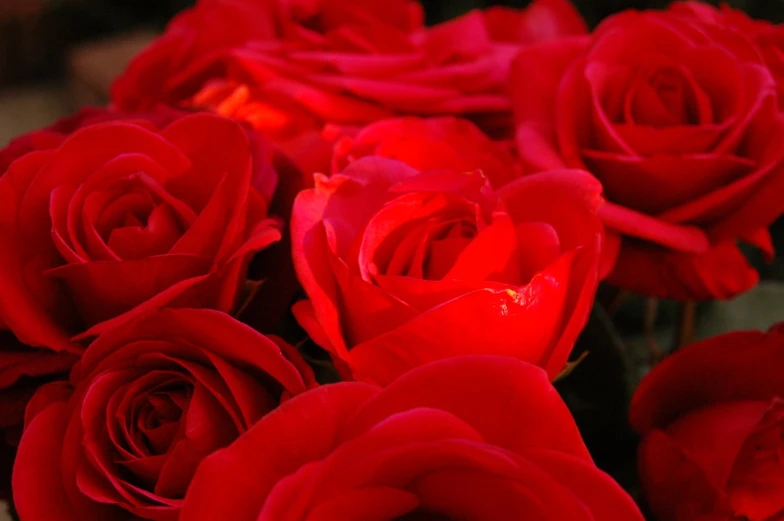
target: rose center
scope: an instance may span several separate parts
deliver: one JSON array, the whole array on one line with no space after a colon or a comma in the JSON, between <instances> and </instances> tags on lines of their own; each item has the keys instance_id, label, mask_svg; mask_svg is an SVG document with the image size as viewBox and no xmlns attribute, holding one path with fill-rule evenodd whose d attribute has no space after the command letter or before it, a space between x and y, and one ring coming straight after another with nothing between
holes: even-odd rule
<instances>
[{"instance_id":1,"label":"rose center","mask_svg":"<svg viewBox=\"0 0 784 521\"><path fill-rule=\"evenodd\" d=\"M86 197L83 212L98 236L113 254L122 259L137 259L167 253L183 234L187 227L174 208L155 193L143 186L131 181L131 188L126 179L120 186L112 186L94 192ZM91 241L89 232L86 241L89 247Z\"/></svg>"},{"instance_id":2,"label":"rose center","mask_svg":"<svg viewBox=\"0 0 784 521\"><path fill-rule=\"evenodd\" d=\"M173 386L169 388L163 388L144 396L136 411L135 429L137 442L148 449L150 454L163 454L167 452L172 444L177 438L180 427L180 422L190 400L192 389L181 386Z\"/></svg>"},{"instance_id":3,"label":"rose center","mask_svg":"<svg viewBox=\"0 0 784 521\"><path fill-rule=\"evenodd\" d=\"M650 71L643 71L637 85L632 90L632 106L626 108L631 110L630 118L634 123L659 127L683 125L690 125L699 123L696 98L695 87L685 75L686 73L675 67L665 67Z\"/></svg>"},{"instance_id":4,"label":"rose center","mask_svg":"<svg viewBox=\"0 0 784 521\"><path fill-rule=\"evenodd\" d=\"M464 220L455 223L447 224L444 230L431 240L428 254L425 260L423 272L425 280L439 280L446 276L464 250L475 237L477 232L475 223Z\"/></svg>"}]
</instances>

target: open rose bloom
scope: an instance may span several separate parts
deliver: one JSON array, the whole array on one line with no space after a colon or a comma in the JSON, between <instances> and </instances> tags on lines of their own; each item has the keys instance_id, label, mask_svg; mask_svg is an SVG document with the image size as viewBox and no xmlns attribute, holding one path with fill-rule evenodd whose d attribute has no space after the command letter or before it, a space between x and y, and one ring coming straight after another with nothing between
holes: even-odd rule
<instances>
[{"instance_id":1,"label":"open rose bloom","mask_svg":"<svg viewBox=\"0 0 784 521\"><path fill-rule=\"evenodd\" d=\"M0 146L0 521L5 500L23 521L784 521L784 328L735 332L688 345L690 333L731 329L707 322L722 314L751 328L771 326L769 311L784 310L776 260L784 198L784 25L756 19L730 7L681 0L659 9L583 17L568 0L531 0L514 7L463 0L195 0L115 78L106 107L87 108ZM671 350L662 349L663 327L677 333ZM438 20L438 2L457 15ZM694 302L734 298L747 291L741 303ZM603 9L585 0L579 8Z\"/></svg>"},{"instance_id":2,"label":"open rose bloom","mask_svg":"<svg viewBox=\"0 0 784 521\"><path fill-rule=\"evenodd\" d=\"M512 88L518 125L518 147L525 164L532 170L569 167L587 169L601 181L608 202L601 211L608 230L608 255L620 249L610 283L648 295L686 300L730 298L753 287L759 278L737 246L742 241L774 255L768 228L784 209L784 126L778 107L776 82L756 46L730 26L702 23L697 17L675 10L668 12L625 12L606 19L589 38L562 40L522 49L513 69Z\"/></svg>"},{"instance_id":3,"label":"open rose bloom","mask_svg":"<svg viewBox=\"0 0 784 521\"><path fill-rule=\"evenodd\" d=\"M314 341L330 352L338 367L358 379L384 384L417 365L458 354L490 353L507 355L540 365L554 378L563 368L576 338L586 320L598 281L602 229L596 212L601 203L599 183L583 172L547 172L520 179L495 193L482 173L444 170L420 172L398 161L368 156L349 165L344 172L329 177L317 176L314 189L303 191L295 203L292 224L295 267L310 300L297 303L292 311Z\"/></svg>"},{"instance_id":4,"label":"open rose bloom","mask_svg":"<svg viewBox=\"0 0 784 521\"><path fill-rule=\"evenodd\" d=\"M210 310L161 310L110 332L95 342L72 372L70 381L42 387L28 406L25 432L21 442L13 479L16 506L23 519L44 521L54 515L62 521L103 521L109 519L135 519L176 520L192 475L206 455L227 445L282 402L306 390L312 383L312 374L291 346L260 334L224 314Z\"/></svg>"}]
</instances>

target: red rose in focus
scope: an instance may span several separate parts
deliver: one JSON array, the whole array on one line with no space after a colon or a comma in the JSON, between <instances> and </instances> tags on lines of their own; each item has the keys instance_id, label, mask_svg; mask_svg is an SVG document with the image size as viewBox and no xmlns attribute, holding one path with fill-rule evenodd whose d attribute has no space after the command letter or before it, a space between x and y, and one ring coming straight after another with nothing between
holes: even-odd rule
<instances>
[{"instance_id":1,"label":"red rose in focus","mask_svg":"<svg viewBox=\"0 0 784 521\"><path fill-rule=\"evenodd\" d=\"M493 141L467 120L451 117L423 118L408 117L384 120L371 124L357 132L343 131L341 137L337 139L332 160L332 172L341 172L352 162L369 155L375 155L399 160L421 171L443 169L469 171L481 170L494 187L498 188L523 175L515 157L501 144ZM336 129L340 134L342 129Z\"/></svg>"},{"instance_id":2,"label":"red rose in focus","mask_svg":"<svg viewBox=\"0 0 784 521\"><path fill-rule=\"evenodd\" d=\"M197 471L183 507L182 521L225 519L248 521L436 519L469 519L479 521L507 519L531 519L561 521L643 521L632 499L609 477L594 466L567 409L541 369L503 357L473 356L438 362L411 371L384 390L362 383L341 383L318 388L292 399L262 420L230 446L207 459Z\"/></svg>"},{"instance_id":3,"label":"red rose in focus","mask_svg":"<svg viewBox=\"0 0 784 521\"><path fill-rule=\"evenodd\" d=\"M100 521L119 519L177 520L185 493L200 462L215 450L225 447L278 405L280 401L300 393L313 383L309 368L290 345L266 337L220 312L207 310L182 309L161 311L113 330L94 342L74 369L70 382L42 387L30 403L26 427L15 464L13 482L15 506L23 521Z\"/></svg>"},{"instance_id":4,"label":"red rose in focus","mask_svg":"<svg viewBox=\"0 0 784 521\"><path fill-rule=\"evenodd\" d=\"M481 122L486 130L504 133L509 125L509 102L506 85L510 62L520 45L586 31L585 25L567 0L539 0L526 10L476 11L431 28L424 28L422 6L414 0L320 0L276 1L264 2L264 8L243 6L221 0L202 0L195 8L177 17L163 37L137 57L113 88L112 99L120 108L136 110L160 102L181 106L204 108L250 122L266 135L302 154L302 136L319 131L324 124L361 125L400 115L467 115ZM260 26L255 30L244 21L236 34L232 21L242 15Z\"/></svg>"},{"instance_id":5,"label":"red rose in focus","mask_svg":"<svg viewBox=\"0 0 784 521\"><path fill-rule=\"evenodd\" d=\"M611 245L621 239L620 255L608 281L616 285L653 296L683 299L729 298L754 286L759 278L736 244L745 241L773 254L768 227L784 210L784 164L784 125L778 113L775 82L753 45L730 28L710 27L676 12L627 12L608 18L590 38L541 44L522 50L513 68L512 89L518 123L518 148L526 168L537 170L568 167L587 169L602 182L608 203L601 209Z\"/></svg>"},{"instance_id":6,"label":"red rose in focus","mask_svg":"<svg viewBox=\"0 0 784 521\"><path fill-rule=\"evenodd\" d=\"M697 343L665 359L641 383L632 402L631 423L643 437L638 456L643 487L653 511L661 521L724 520L777 521L784 515L784 381L780 376L784 363L784 330L780 324L768 333L749 331L730 333Z\"/></svg>"},{"instance_id":7,"label":"red rose in focus","mask_svg":"<svg viewBox=\"0 0 784 521\"><path fill-rule=\"evenodd\" d=\"M255 138L251 142L241 127L227 119L204 114L182 117L161 130L146 120L130 119L85 125L46 150L32 151L15 160L0 180L0 241L4 246L0 261L0 313L7 327L25 344L61 352L80 352L77 342L105 331L144 311L160 307L206 307L226 311L234 309L251 255L280 239L280 223L266 214L278 178L268 157Z\"/></svg>"},{"instance_id":8,"label":"red rose in focus","mask_svg":"<svg viewBox=\"0 0 784 521\"><path fill-rule=\"evenodd\" d=\"M441 358L478 353L509 355L544 367L553 378L563 368L577 335L585 323L596 290L601 225L595 211L601 202L599 183L585 173L553 172L524 177L506 186L496 195L480 172L448 171L420 172L398 161L369 156L350 164L344 172L327 178L317 174L315 188L301 192L295 202L292 220L293 253L296 272L310 300L297 303L292 311L315 342L330 352L337 366L352 373L354 378L384 385L413 367Z\"/></svg>"}]
</instances>

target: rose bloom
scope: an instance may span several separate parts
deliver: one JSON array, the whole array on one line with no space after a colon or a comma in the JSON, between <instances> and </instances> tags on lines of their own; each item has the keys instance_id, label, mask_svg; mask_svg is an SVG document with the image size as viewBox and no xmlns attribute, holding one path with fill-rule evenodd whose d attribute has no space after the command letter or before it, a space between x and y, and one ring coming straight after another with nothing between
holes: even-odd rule
<instances>
[{"instance_id":1,"label":"rose bloom","mask_svg":"<svg viewBox=\"0 0 784 521\"><path fill-rule=\"evenodd\" d=\"M717 520L778 521L784 516L784 383L780 375L784 363L784 326L780 324L769 332L745 331L725 334L692 345L663 360L641 383L633 399L630 418L633 426L643 437L639 452L639 468L644 491L656 518L665 521Z\"/></svg>"},{"instance_id":2,"label":"rose bloom","mask_svg":"<svg viewBox=\"0 0 784 521\"><path fill-rule=\"evenodd\" d=\"M481 169L494 188L499 188L522 175L521 168L513 154L502 144L492 140L468 120L448 116L429 118L408 117L388 119L373 123L357 131L339 128L327 129L326 133L336 133L332 162L332 173L341 172L352 162L369 154L399 160L421 171L443 169L469 171Z\"/></svg>"},{"instance_id":3,"label":"rose bloom","mask_svg":"<svg viewBox=\"0 0 784 521\"><path fill-rule=\"evenodd\" d=\"M594 466L566 407L542 370L522 362L502 357L470 356L438 362L412 370L385 389L362 383L342 383L320 387L292 399L267 416L227 448L212 455L199 467L185 500L181 520L281 521L350 519L364 521L469 519L473 520L528 519L560 521L643 521L633 501L612 479Z\"/></svg>"},{"instance_id":4,"label":"rose bloom","mask_svg":"<svg viewBox=\"0 0 784 521\"><path fill-rule=\"evenodd\" d=\"M212 452L226 446L282 402L314 385L311 373L294 348L277 339L266 337L224 314L213 310L177 309L154 312L108 332L93 343L73 370L70 381L42 387L28 406L26 428L22 438L14 468L13 487L15 507L23 521L99 521L126 519L177 520L186 490L200 462Z\"/></svg>"},{"instance_id":5,"label":"rose bloom","mask_svg":"<svg viewBox=\"0 0 784 521\"><path fill-rule=\"evenodd\" d=\"M540 365L553 377L561 371L590 310L597 284L602 228L596 212L601 200L599 184L586 173L552 172L523 177L494 193L482 173L442 170L422 173L398 161L372 156L352 162L344 172L328 177L316 175L315 188L301 192L295 202L291 225L295 268L309 299L295 304L292 311L315 342L328 351L343 375L384 385L411 368L439 358L475 353L504 354Z\"/></svg>"},{"instance_id":6,"label":"rose bloom","mask_svg":"<svg viewBox=\"0 0 784 521\"><path fill-rule=\"evenodd\" d=\"M231 120L208 114L184 116L161 128L139 115L95 123L87 118L82 126L45 150L33 150L14 160L0 180L0 240L4 246L0 261L0 313L6 326L25 344L61 352L81 352L80 342L106 331L147 310L162 307L204 307L227 311L234 309L245 280L247 266L254 253L281 239L279 219L268 216L268 206L278 179L263 143Z\"/></svg>"},{"instance_id":7,"label":"rose bloom","mask_svg":"<svg viewBox=\"0 0 784 521\"><path fill-rule=\"evenodd\" d=\"M325 123L360 125L398 115L467 115L481 122L486 129L502 134L508 131L510 102L505 91L510 62L520 45L586 32L585 24L567 0L538 0L526 10L501 9L473 12L431 28L424 28L422 6L414 0L278 0L266 2L204 0L172 21L164 35L139 55L114 85L111 98L120 108L136 110L161 102L182 107L204 108L252 123L260 131L301 154L304 136L320 131Z\"/></svg>"},{"instance_id":8,"label":"rose bloom","mask_svg":"<svg viewBox=\"0 0 784 521\"><path fill-rule=\"evenodd\" d=\"M620 246L620 253L609 281L618 286L652 296L688 300L732 297L755 286L759 276L738 249L738 241L756 245L770 256L774 255L767 227L784 211L784 198L778 196L784 189L784 128L778 113L775 81L754 47L730 28L707 26L677 12L625 12L605 20L590 37L533 46L522 50L513 69L512 87L518 126L518 149L525 165L532 170L569 167L587 169L602 182L607 203L601 212L608 229L609 255Z\"/></svg>"}]
</instances>

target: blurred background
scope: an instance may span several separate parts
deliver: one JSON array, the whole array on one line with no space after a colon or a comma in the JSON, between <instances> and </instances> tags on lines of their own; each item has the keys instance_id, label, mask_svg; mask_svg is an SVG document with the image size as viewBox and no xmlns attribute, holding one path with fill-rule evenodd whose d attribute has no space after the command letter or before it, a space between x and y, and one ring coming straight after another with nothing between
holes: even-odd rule
<instances>
[{"instance_id":1,"label":"blurred background","mask_svg":"<svg viewBox=\"0 0 784 521\"><path fill-rule=\"evenodd\" d=\"M122 70L128 59L158 33L175 13L191 5L194 0L0 0L0 146L19 133L41 126L85 103L103 103L112 78ZM524 0L422 0L431 24L478 7L496 4L523 6L530 2ZM628 8L662 7L668 0L574 0L591 26L612 13ZM744 10L755 17L779 21L784 20L784 0L731 0L729 4Z\"/></svg>"}]
</instances>

